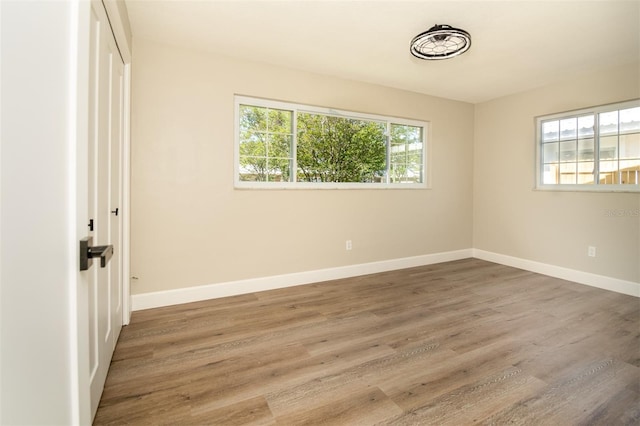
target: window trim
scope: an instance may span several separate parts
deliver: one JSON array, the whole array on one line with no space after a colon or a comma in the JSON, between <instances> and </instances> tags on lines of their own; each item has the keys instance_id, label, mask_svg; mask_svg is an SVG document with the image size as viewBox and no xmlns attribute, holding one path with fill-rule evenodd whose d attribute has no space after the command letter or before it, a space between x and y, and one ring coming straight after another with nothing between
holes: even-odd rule
<instances>
[{"instance_id":1,"label":"window trim","mask_svg":"<svg viewBox=\"0 0 640 426\"><path fill-rule=\"evenodd\" d=\"M534 117L536 149L535 164L535 181L534 190L551 191L580 192L626 192L633 193L640 192L640 185L618 184L602 184L598 183L590 184L546 184L542 183L542 179L544 166L542 155L543 146L542 135L542 122L552 120L558 120L577 117L592 114L594 115L594 161L596 169L599 169L599 155L600 137L598 125L598 113L616 111L636 107L640 107L640 99L632 99L624 101L590 107L581 109L538 116Z\"/></svg>"},{"instance_id":2,"label":"window trim","mask_svg":"<svg viewBox=\"0 0 640 426\"><path fill-rule=\"evenodd\" d=\"M430 157L430 122L426 121L358 112L325 107L314 106L254 97L239 95L234 95L234 188L239 189L415 189L430 189L431 176ZM387 140L387 158L390 154L389 128L391 124L414 126L423 128L423 147L422 151L423 183L395 183L319 182L274 182L240 181L240 105L247 105L268 108L288 110L293 111L292 131L294 136L294 142L297 140L297 113L304 113L320 114L343 118L368 120L386 124ZM294 143L292 154L295 160L297 144Z\"/></svg>"}]
</instances>

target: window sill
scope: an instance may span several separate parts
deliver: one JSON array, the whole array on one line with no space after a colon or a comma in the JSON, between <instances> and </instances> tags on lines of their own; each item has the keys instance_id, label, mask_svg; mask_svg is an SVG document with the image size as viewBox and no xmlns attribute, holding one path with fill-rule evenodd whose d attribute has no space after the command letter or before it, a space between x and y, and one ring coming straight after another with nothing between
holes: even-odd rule
<instances>
[{"instance_id":1,"label":"window sill","mask_svg":"<svg viewBox=\"0 0 640 426\"><path fill-rule=\"evenodd\" d=\"M325 183L281 182L235 182L234 189L263 190L426 190L431 188L425 184L395 184L341 183Z\"/></svg>"},{"instance_id":2,"label":"window sill","mask_svg":"<svg viewBox=\"0 0 640 426\"><path fill-rule=\"evenodd\" d=\"M582 192L605 193L640 193L640 186L636 185L592 185L554 184L552 185L539 185L533 188L537 191L566 192Z\"/></svg>"}]
</instances>

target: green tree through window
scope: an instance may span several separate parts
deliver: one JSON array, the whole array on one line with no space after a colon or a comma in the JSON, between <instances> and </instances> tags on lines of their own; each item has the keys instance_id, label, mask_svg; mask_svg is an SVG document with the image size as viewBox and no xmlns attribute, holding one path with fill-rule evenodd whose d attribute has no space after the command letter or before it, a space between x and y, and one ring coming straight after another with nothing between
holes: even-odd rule
<instances>
[{"instance_id":1,"label":"green tree through window","mask_svg":"<svg viewBox=\"0 0 640 426\"><path fill-rule=\"evenodd\" d=\"M240 156L241 180L270 181L289 181L291 176L292 158L292 112L290 111L242 105L240 109Z\"/></svg>"},{"instance_id":2,"label":"green tree through window","mask_svg":"<svg viewBox=\"0 0 640 426\"><path fill-rule=\"evenodd\" d=\"M405 125L391 124L390 147L390 161L389 174L391 182L405 183L414 182L422 182L423 174L423 164L422 160L423 152L423 141L422 127Z\"/></svg>"},{"instance_id":3,"label":"green tree through window","mask_svg":"<svg viewBox=\"0 0 640 426\"><path fill-rule=\"evenodd\" d=\"M379 182L384 174L386 166L386 129L383 123L299 112L297 124L298 137L297 142L297 154L298 180L310 182Z\"/></svg>"}]
</instances>

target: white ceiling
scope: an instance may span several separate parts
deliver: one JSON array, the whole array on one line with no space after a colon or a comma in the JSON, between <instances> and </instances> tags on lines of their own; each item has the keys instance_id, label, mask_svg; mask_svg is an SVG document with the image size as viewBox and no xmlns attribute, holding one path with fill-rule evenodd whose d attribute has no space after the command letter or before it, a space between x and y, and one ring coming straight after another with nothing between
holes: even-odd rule
<instances>
[{"instance_id":1,"label":"white ceiling","mask_svg":"<svg viewBox=\"0 0 640 426\"><path fill-rule=\"evenodd\" d=\"M229 1L199 0L126 0L133 36L231 56L403 89L426 94L475 103L573 78L578 74L594 71L612 66L640 61L640 1L561 1L442 1L300 0L296 1L242 0ZM472 36L472 49L459 57L442 61L423 61L415 58L408 52L411 38L436 24L446 24L467 30Z\"/></svg>"}]
</instances>

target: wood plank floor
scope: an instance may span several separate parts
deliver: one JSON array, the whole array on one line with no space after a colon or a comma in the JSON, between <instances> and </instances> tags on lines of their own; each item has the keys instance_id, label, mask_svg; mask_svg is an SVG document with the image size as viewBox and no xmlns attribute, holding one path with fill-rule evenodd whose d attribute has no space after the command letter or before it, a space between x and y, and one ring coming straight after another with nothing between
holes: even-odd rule
<instances>
[{"instance_id":1,"label":"wood plank floor","mask_svg":"<svg viewBox=\"0 0 640 426\"><path fill-rule=\"evenodd\" d=\"M614 425L640 424L640 299L475 259L459 261L132 313L131 324L122 330L94 424L171 425L453 425L475 424Z\"/></svg>"}]
</instances>

